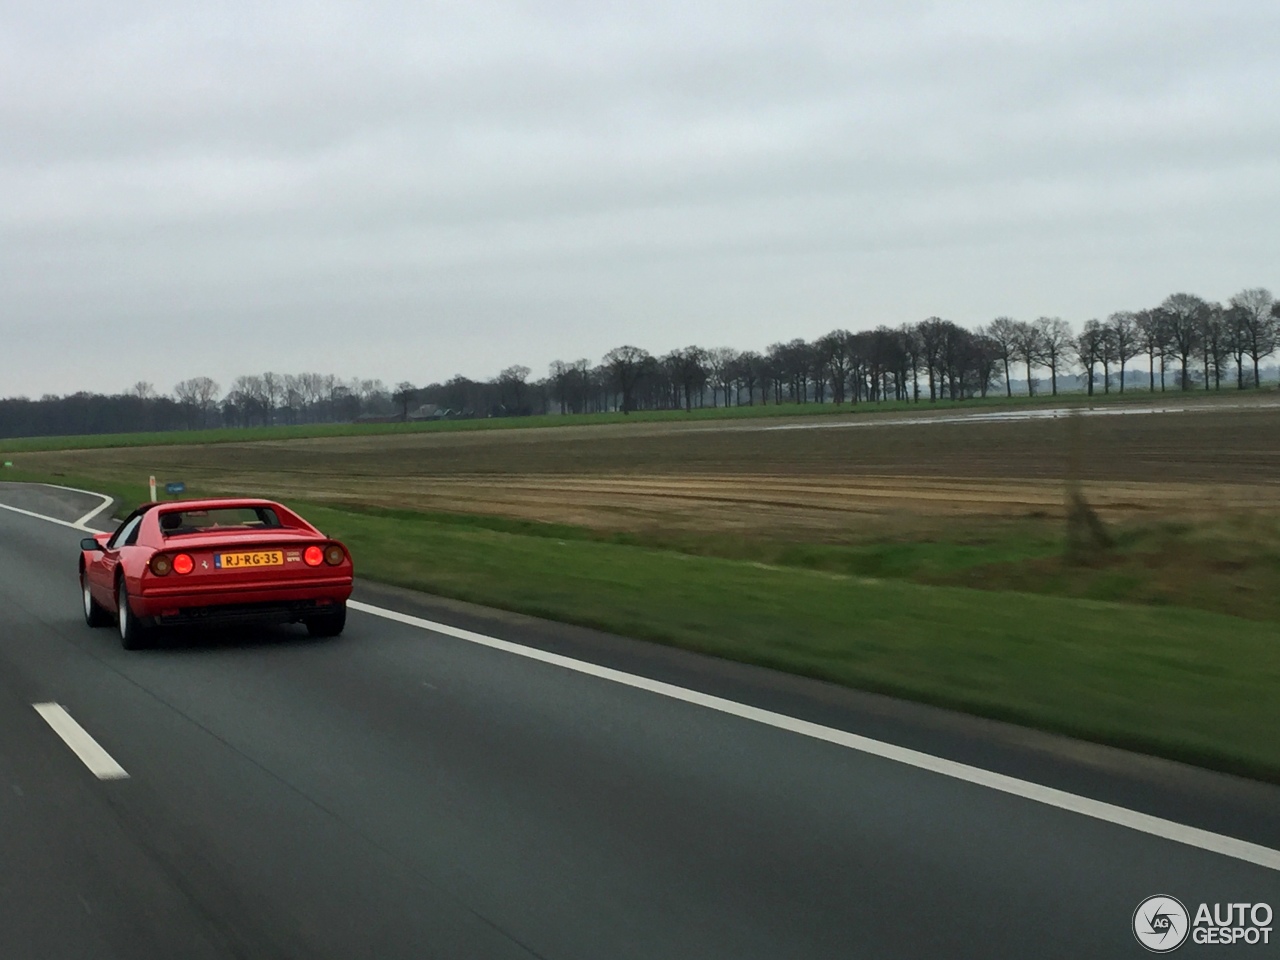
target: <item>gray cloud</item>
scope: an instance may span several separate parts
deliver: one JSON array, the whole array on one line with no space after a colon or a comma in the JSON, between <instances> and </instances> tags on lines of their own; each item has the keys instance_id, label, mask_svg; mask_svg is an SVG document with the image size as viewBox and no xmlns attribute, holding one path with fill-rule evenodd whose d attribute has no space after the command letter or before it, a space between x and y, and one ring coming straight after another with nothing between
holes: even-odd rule
<instances>
[{"instance_id":1,"label":"gray cloud","mask_svg":"<svg viewBox=\"0 0 1280 960\"><path fill-rule=\"evenodd\" d=\"M1273 50L1280 12L1272 3L1161 3L596 4L49 4L0 12L0 330L5 349L0 394L96 389L267 369L317 369L418 382L601 353L624 340L663 350L690 342L761 346L772 340L942 315L971 324L999 314L1087 317L1148 304L1179 288L1222 299L1245 285L1274 284L1280 187L1280 71Z\"/></svg>"}]
</instances>

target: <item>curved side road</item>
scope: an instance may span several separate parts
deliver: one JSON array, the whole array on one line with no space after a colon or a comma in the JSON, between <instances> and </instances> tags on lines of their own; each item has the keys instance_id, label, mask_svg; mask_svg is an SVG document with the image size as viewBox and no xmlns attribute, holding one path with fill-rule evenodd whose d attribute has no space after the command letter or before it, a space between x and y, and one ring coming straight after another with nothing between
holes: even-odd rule
<instances>
[{"instance_id":1,"label":"curved side road","mask_svg":"<svg viewBox=\"0 0 1280 960\"><path fill-rule=\"evenodd\" d=\"M360 599L398 617L356 611L338 641L311 641L295 629L170 637L158 650L126 654L109 630L88 630L77 612L74 529L0 510L0 823L0 863L0 956L519 957L1145 956L1129 929L1136 904L1156 892L1195 902L1280 902L1280 872L1089 816L696 701L705 696L1046 787L1274 849L1280 790L603 635L362 585ZM99 781L33 706L57 703L129 776ZM58 518L73 524L95 505L66 490ZM29 490L0 487L0 502L34 512ZM668 684L698 696L665 696L651 685ZM610 669L647 681L636 685L599 674ZM558 655L595 668L567 670Z\"/></svg>"}]
</instances>

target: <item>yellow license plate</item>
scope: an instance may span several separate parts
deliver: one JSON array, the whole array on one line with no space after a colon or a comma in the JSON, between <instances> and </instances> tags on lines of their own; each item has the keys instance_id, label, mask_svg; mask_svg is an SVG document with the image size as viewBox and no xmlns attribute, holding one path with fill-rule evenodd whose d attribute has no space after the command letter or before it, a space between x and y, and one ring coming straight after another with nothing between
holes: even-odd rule
<instances>
[{"instance_id":1,"label":"yellow license plate","mask_svg":"<svg viewBox=\"0 0 1280 960\"><path fill-rule=\"evenodd\" d=\"M222 569L235 569L277 566L284 565L284 555L282 551L258 551L254 552L230 553L215 556L216 566Z\"/></svg>"}]
</instances>

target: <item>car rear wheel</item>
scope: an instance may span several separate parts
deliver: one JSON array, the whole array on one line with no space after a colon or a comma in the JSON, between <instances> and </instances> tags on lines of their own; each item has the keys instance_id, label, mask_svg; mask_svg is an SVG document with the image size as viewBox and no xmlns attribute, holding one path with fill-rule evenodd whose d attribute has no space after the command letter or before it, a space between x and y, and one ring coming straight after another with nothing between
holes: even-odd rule
<instances>
[{"instance_id":1,"label":"car rear wheel","mask_svg":"<svg viewBox=\"0 0 1280 960\"><path fill-rule=\"evenodd\" d=\"M331 612L318 616L309 618L304 622L311 637L334 637L340 635L345 628L346 614L346 604L342 603Z\"/></svg>"},{"instance_id":2,"label":"car rear wheel","mask_svg":"<svg viewBox=\"0 0 1280 960\"><path fill-rule=\"evenodd\" d=\"M85 572L81 571L80 578L83 612L87 625L92 628L104 627L110 624L111 618L108 612L93 598Z\"/></svg>"},{"instance_id":3,"label":"car rear wheel","mask_svg":"<svg viewBox=\"0 0 1280 960\"><path fill-rule=\"evenodd\" d=\"M118 585L117 595L118 601L118 624L122 647L127 650L138 650L146 646L149 631L144 623L130 610L128 594L125 582L121 579Z\"/></svg>"}]
</instances>

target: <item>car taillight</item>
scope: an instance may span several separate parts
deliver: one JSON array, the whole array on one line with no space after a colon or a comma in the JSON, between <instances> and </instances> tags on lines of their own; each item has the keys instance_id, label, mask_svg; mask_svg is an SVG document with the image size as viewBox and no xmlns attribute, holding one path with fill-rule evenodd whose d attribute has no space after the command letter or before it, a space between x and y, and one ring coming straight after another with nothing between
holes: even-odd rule
<instances>
[{"instance_id":1,"label":"car taillight","mask_svg":"<svg viewBox=\"0 0 1280 960\"><path fill-rule=\"evenodd\" d=\"M332 566L336 566L342 564L345 559L345 552L342 547L332 543L324 552L324 558L326 563Z\"/></svg>"},{"instance_id":2,"label":"car taillight","mask_svg":"<svg viewBox=\"0 0 1280 960\"><path fill-rule=\"evenodd\" d=\"M151 558L149 565L151 572L157 576L165 576L169 574L173 567L169 557L163 554L157 554Z\"/></svg>"},{"instance_id":3,"label":"car taillight","mask_svg":"<svg viewBox=\"0 0 1280 960\"><path fill-rule=\"evenodd\" d=\"M307 548L304 553L304 560L307 565L312 566L318 566L324 562L324 552L321 547L313 545Z\"/></svg>"},{"instance_id":4,"label":"car taillight","mask_svg":"<svg viewBox=\"0 0 1280 960\"><path fill-rule=\"evenodd\" d=\"M172 565L175 572L181 575L190 574L194 568L194 563L192 558L186 554L178 554L173 558Z\"/></svg>"}]
</instances>

